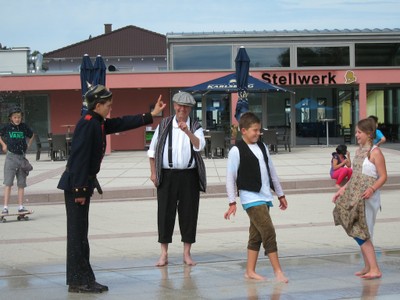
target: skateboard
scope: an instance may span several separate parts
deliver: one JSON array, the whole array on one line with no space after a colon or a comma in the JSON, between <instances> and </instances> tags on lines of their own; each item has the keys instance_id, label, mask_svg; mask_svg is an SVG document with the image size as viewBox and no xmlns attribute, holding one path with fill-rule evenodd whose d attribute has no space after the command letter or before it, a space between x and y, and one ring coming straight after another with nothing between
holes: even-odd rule
<instances>
[{"instance_id":1,"label":"skateboard","mask_svg":"<svg viewBox=\"0 0 400 300\"><path fill-rule=\"evenodd\" d=\"M28 210L30 211L20 213L8 214L0 214L0 221L4 223L7 221L6 217L13 216L17 216L17 220L19 221L24 220L26 221L29 220L29 216L26 215L33 214L34 211L32 210Z\"/></svg>"}]
</instances>

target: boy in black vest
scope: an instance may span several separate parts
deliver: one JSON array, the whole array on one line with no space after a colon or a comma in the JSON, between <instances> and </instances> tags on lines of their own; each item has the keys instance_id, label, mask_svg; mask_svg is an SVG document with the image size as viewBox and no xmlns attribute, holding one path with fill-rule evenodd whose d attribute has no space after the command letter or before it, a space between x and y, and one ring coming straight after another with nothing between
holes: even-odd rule
<instances>
[{"instance_id":1,"label":"boy in black vest","mask_svg":"<svg viewBox=\"0 0 400 300\"><path fill-rule=\"evenodd\" d=\"M224 215L225 219L230 219L231 215L236 213L236 194L239 194L241 203L250 218L249 241L248 240L247 263L245 277L250 279L265 280L266 278L256 273L256 265L261 244L262 243L265 250L265 255L268 256L274 271L276 279L280 282L288 283L288 279L284 274L281 268L278 256L275 230L269 213L269 209L272 205L273 196L270 190L274 190L278 197L280 204L280 209L285 210L287 207L287 202L274 167L270 159L268 149L265 144L259 141L261 126L260 120L254 113L246 112L241 117L239 121L239 127L243 138L230 150L228 160L226 185L229 202L229 208Z\"/></svg>"}]
</instances>

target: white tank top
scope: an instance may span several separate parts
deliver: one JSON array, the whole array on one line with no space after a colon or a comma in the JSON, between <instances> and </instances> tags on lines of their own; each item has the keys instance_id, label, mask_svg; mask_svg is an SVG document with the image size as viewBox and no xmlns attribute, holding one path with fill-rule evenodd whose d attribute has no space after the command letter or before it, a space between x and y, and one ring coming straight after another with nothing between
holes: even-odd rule
<instances>
[{"instance_id":1,"label":"white tank top","mask_svg":"<svg viewBox=\"0 0 400 300\"><path fill-rule=\"evenodd\" d=\"M374 164L366 157L364 160L362 169L362 173L369 176L376 178L378 178L378 175L377 170L375 164ZM371 153L376 147L378 146L373 146L371 149Z\"/></svg>"}]
</instances>

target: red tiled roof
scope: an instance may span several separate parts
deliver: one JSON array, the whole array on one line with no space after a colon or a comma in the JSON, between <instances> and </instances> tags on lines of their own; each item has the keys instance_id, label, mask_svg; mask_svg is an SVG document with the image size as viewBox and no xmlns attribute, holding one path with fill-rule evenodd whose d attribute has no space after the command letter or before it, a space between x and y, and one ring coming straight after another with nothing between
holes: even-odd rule
<instances>
[{"instance_id":1,"label":"red tiled roof","mask_svg":"<svg viewBox=\"0 0 400 300\"><path fill-rule=\"evenodd\" d=\"M81 57L85 54L94 57L97 55L101 55L104 57L127 56L166 56L166 36L158 33L134 26L130 25L125 27L70 45L44 54L44 58L74 58Z\"/></svg>"}]
</instances>

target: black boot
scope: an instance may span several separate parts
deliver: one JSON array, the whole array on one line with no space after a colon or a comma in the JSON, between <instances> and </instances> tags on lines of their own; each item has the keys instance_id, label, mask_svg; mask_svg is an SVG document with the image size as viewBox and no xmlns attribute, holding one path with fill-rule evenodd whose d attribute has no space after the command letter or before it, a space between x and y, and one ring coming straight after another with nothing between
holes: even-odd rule
<instances>
[{"instance_id":1,"label":"black boot","mask_svg":"<svg viewBox=\"0 0 400 300\"><path fill-rule=\"evenodd\" d=\"M109 290L108 286L104 285L101 284L95 281L93 284L90 284L97 289L101 290L101 292L107 291Z\"/></svg>"},{"instance_id":2,"label":"black boot","mask_svg":"<svg viewBox=\"0 0 400 300\"><path fill-rule=\"evenodd\" d=\"M73 293L101 293L104 291L94 285L69 285L68 292Z\"/></svg>"}]
</instances>

